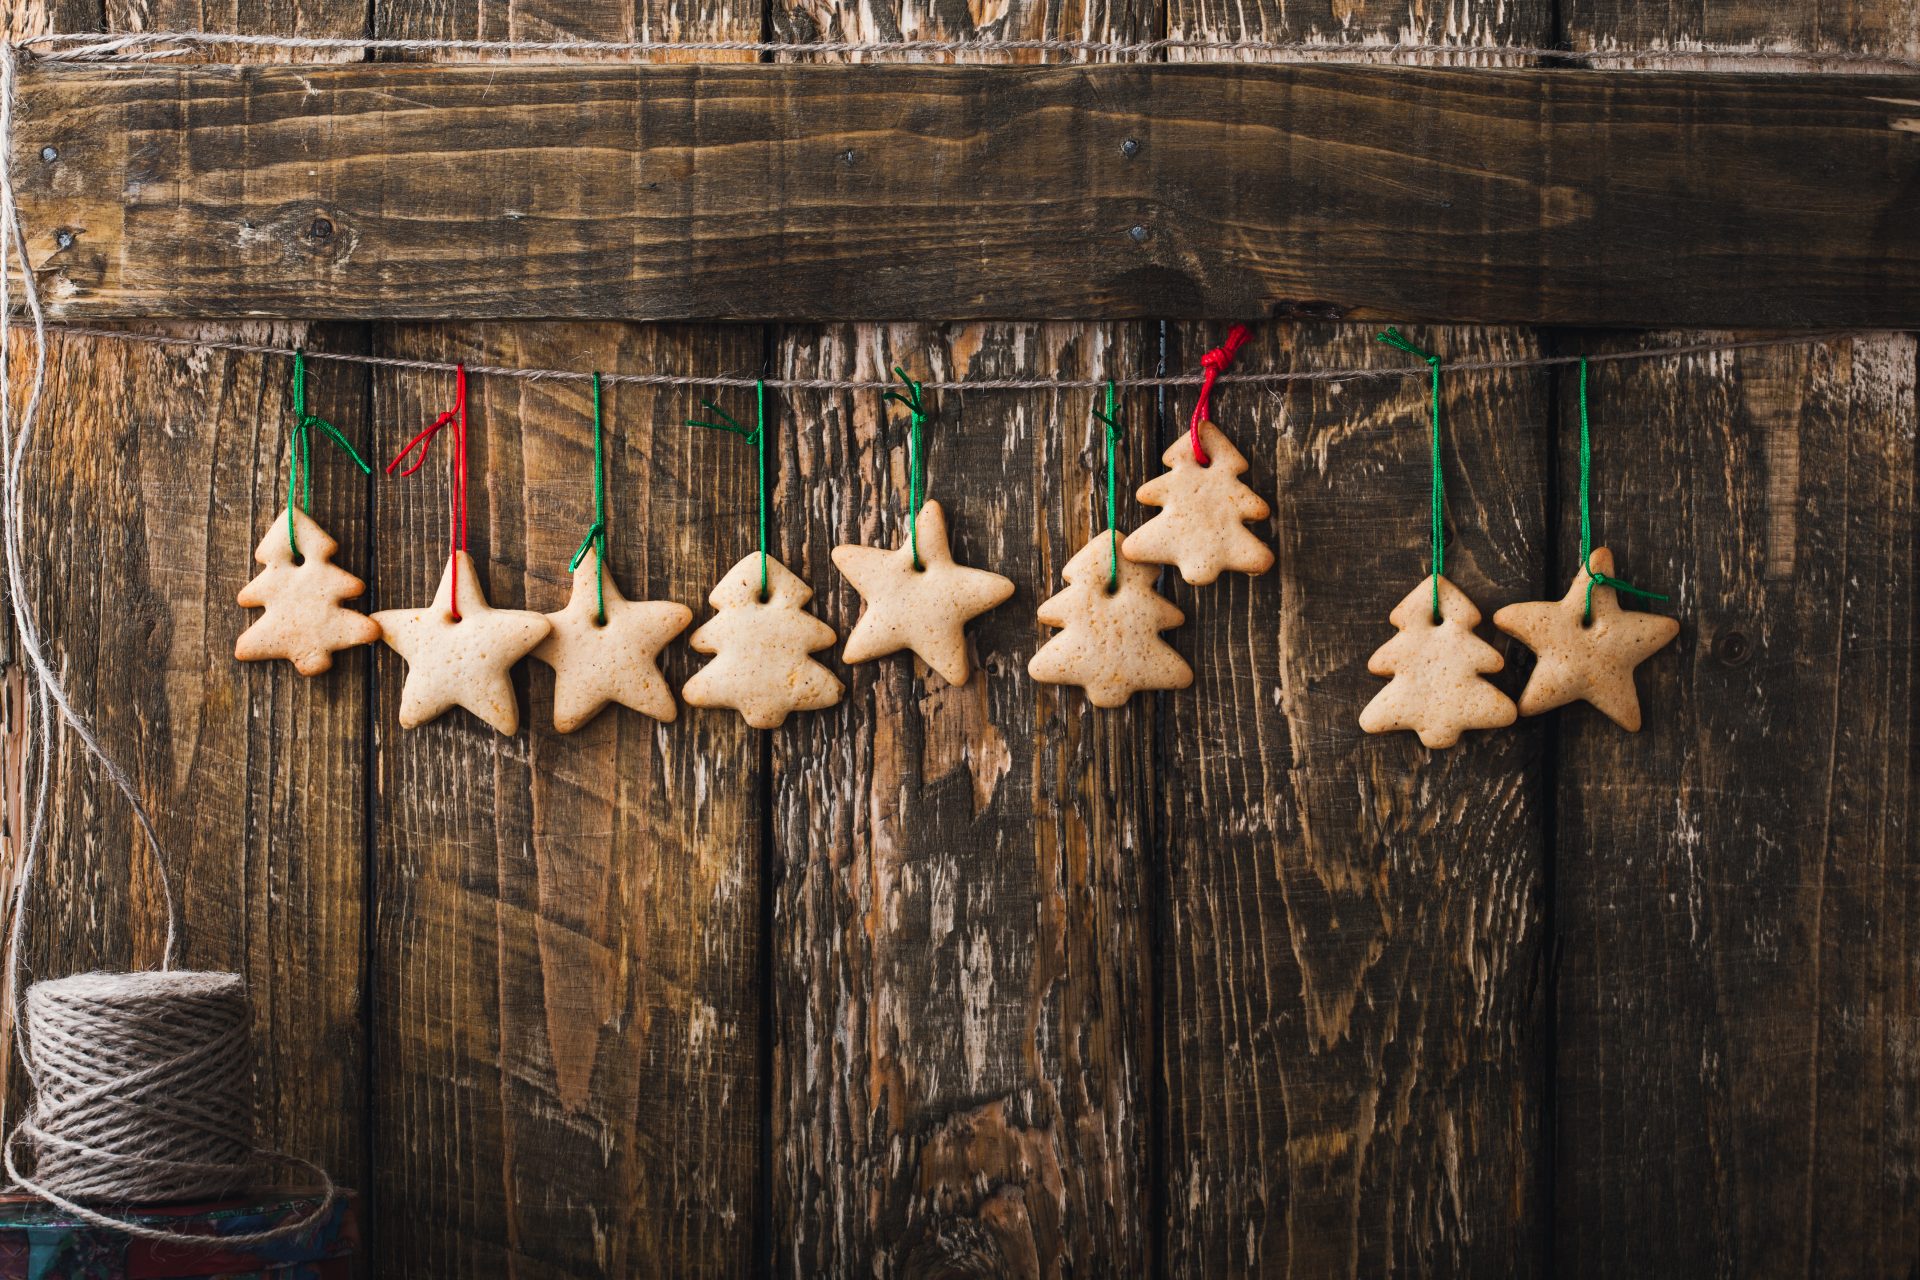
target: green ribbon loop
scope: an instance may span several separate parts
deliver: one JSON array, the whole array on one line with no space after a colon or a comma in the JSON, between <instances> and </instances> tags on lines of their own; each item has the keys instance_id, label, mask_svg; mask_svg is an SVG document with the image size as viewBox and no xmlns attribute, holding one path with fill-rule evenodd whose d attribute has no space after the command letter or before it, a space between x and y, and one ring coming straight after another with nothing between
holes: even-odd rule
<instances>
[{"instance_id":1,"label":"green ribbon loop","mask_svg":"<svg viewBox=\"0 0 1920 1280\"><path fill-rule=\"evenodd\" d=\"M883 394L883 400L897 403L910 410L911 418L909 445L909 527L913 564L917 570L923 567L919 552L917 522L924 495L924 465L923 432L926 416L923 405L922 383L909 378L901 367L895 366L893 372L904 383L905 391L891 389Z\"/></svg>"},{"instance_id":2,"label":"green ribbon loop","mask_svg":"<svg viewBox=\"0 0 1920 1280\"><path fill-rule=\"evenodd\" d=\"M756 427L749 430L713 401L704 399L701 406L721 422L688 418L685 425L736 434L755 445L757 454L759 519L760 599L764 602L770 594L768 543L768 514L769 508L766 449L767 426L766 405L766 385L764 379L756 379Z\"/></svg>"},{"instance_id":3,"label":"green ribbon loop","mask_svg":"<svg viewBox=\"0 0 1920 1280\"><path fill-rule=\"evenodd\" d=\"M1588 577L1583 612L1583 623L1591 620L1593 591L1596 587L1605 586L1651 600L1668 601L1671 596L1642 589L1614 577L1597 572L1592 565L1591 476L1591 436L1588 394L1588 361L1582 357L1579 366L1580 464L1579 493L1581 533L1580 558Z\"/></svg>"},{"instance_id":4,"label":"green ribbon loop","mask_svg":"<svg viewBox=\"0 0 1920 1280\"><path fill-rule=\"evenodd\" d=\"M1125 433L1117 415L1115 382L1110 379L1106 382L1105 412L1097 407L1092 410L1093 416L1105 426L1106 482L1106 512L1110 538L1110 566L1109 589L1116 589L1118 584L1119 539L1117 531L1117 504L1115 462L1116 445Z\"/></svg>"},{"instance_id":5,"label":"green ribbon loop","mask_svg":"<svg viewBox=\"0 0 1920 1280\"><path fill-rule=\"evenodd\" d=\"M1441 619L1439 580L1444 572L1444 477L1441 454L1440 357L1425 351L1411 343L1396 328L1391 327L1377 335L1377 340L1422 359L1429 365L1431 380L1430 518L1431 540L1432 618L1437 624Z\"/></svg>"},{"instance_id":6,"label":"green ribbon loop","mask_svg":"<svg viewBox=\"0 0 1920 1280\"><path fill-rule=\"evenodd\" d=\"M289 510L288 529L290 553L297 562L300 557L292 512L297 498L299 509L304 513L311 508L311 432L316 426L366 474L372 474L370 465L339 430L330 423L307 411L305 358L303 350L295 350L292 384L293 413L296 422L290 432L289 450L290 454L287 505Z\"/></svg>"}]
</instances>

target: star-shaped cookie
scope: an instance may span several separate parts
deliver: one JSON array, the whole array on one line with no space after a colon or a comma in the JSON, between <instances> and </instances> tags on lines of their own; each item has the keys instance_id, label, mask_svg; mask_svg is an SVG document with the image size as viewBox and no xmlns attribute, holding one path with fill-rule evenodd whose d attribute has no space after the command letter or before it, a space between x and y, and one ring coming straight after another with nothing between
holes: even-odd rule
<instances>
[{"instance_id":1,"label":"star-shaped cookie","mask_svg":"<svg viewBox=\"0 0 1920 1280\"><path fill-rule=\"evenodd\" d=\"M1639 730L1643 720L1632 673L1638 664L1673 640L1681 628L1676 619L1639 611L1622 610L1613 587L1597 586L1593 589L1591 619L1585 620L1589 572L1583 565L1562 600L1511 604L1495 612L1494 626L1526 644L1536 655L1537 663L1518 702L1521 714L1537 714L1577 700L1587 701L1629 732ZM1608 549L1596 548L1589 563L1602 576L1611 576L1615 564Z\"/></svg>"},{"instance_id":2,"label":"star-shaped cookie","mask_svg":"<svg viewBox=\"0 0 1920 1280\"><path fill-rule=\"evenodd\" d=\"M556 731L567 734L591 721L609 702L617 702L666 723L677 719L677 702L657 666L659 651L692 621L691 609L672 601L627 601L610 576L601 581L597 549L589 548L580 558L574 570L572 593L564 610L544 615L553 628L532 654L554 668L554 723Z\"/></svg>"},{"instance_id":3,"label":"star-shaped cookie","mask_svg":"<svg viewBox=\"0 0 1920 1280\"><path fill-rule=\"evenodd\" d=\"M916 568L910 540L893 550L848 543L834 548L831 559L862 597L863 609L843 648L843 659L852 664L910 649L952 685L965 685L971 670L963 629L968 621L1004 602L1013 594L1015 584L1001 575L957 564L952 557L944 512L937 501L924 501L917 520L920 565Z\"/></svg>"},{"instance_id":4,"label":"star-shaped cookie","mask_svg":"<svg viewBox=\"0 0 1920 1280\"><path fill-rule=\"evenodd\" d=\"M511 667L546 638L552 626L544 615L527 611L494 609L485 599L472 558L462 550L451 555L432 604L422 609L386 610L373 615L387 643L408 663L399 716L401 727L413 728L461 705L503 734L513 735L518 730L518 709L509 674ZM452 617L454 572L458 571L460 619Z\"/></svg>"}]
</instances>

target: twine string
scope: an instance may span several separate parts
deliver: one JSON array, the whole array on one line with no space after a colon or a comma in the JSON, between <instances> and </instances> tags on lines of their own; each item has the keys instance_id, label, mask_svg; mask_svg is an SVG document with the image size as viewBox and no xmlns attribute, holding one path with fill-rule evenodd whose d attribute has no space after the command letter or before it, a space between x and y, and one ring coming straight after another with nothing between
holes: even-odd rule
<instances>
[{"instance_id":1,"label":"twine string","mask_svg":"<svg viewBox=\"0 0 1920 1280\"><path fill-rule=\"evenodd\" d=\"M1110 541L1110 556L1109 591L1118 590L1119 536L1117 530L1116 445L1123 435L1123 429L1117 414L1115 380L1107 379L1104 411L1095 406L1092 415L1104 425L1106 476L1106 518Z\"/></svg>"},{"instance_id":2,"label":"twine string","mask_svg":"<svg viewBox=\"0 0 1920 1280\"><path fill-rule=\"evenodd\" d=\"M1378 340L1424 360L1430 369L1431 473L1430 492L1432 619L1437 625L1442 619L1439 582L1444 570L1444 476L1441 451L1440 381L1442 364L1440 358L1412 344L1395 328L1391 327L1376 336Z\"/></svg>"},{"instance_id":3,"label":"twine string","mask_svg":"<svg viewBox=\"0 0 1920 1280\"><path fill-rule=\"evenodd\" d=\"M1250 339L1250 332L1244 324L1236 324L1231 327L1224 343L1202 355L1203 379L1190 421L1189 434L1195 460L1202 468L1211 464L1202 446L1200 428L1203 422L1210 420L1210 397L1216 381L1232 362L1239 349Z\"/></svg>"},{"instance_id":4,"label":"twine string","mask_svg":"<svg viewBox=\"0 0 1920 1280\"><path fill-rule=\"evenodd\" d=\"M295 350L292 383L293 412L295 423L289 436L288 535L290 552L296 563L301 560L292 512L297 485L300 512L311 511L311 430L317 427L340 448L366 474L371 474L370 466L343 434L329 422L307 412L304 351Z\"/></svg>"},{"instance_id":5,"label":"twine string","mask_svg":"<svg viewBox=\"0 0 1920 1280\"><path fill-rule=\"evenodd\" d=\"M596 586L597 623L604 624L606 620L605 593L607 528L602 409L601 378L597 371L593 374L592 389L593 423L592 452L592 482L595 514L593 522L569 563L569 571L577 570L580 562L590 549L596 552L597 581Z\"/></svg>"},{"instance_id":6,"label":"twine string","mask_svg":"<svg viewBox=\"0 0 1920 1280\"><path fill-rule=\"evenodd\" d=\"M455 404L412 438L384 469L390 477L417 447L419 456L399 473L402 478L414 475L426 462L432 442L441 430L450 425L454 428L452 467L453 474L449 504L451 546L448 563L451 575L450 605L453 621L461 621L458 598L459 586L459 553L467 550L467 371L464 364L455 364Z\"/></svg>"},{"instance_id":7,"label":"twine string","mask_svg":"<svg viewBox=\"0 0 1920 1280\"><path fill-rule=\"evenodd\" d=\"M888 390L882 400L899 403L910 411L909 454L909 506L908 519L913 568L917 571L925 567L920 558L917 523L924 495L924 466L923 431L925 420L922 383L909 378L899 366L895 366L894 372L904 385L906 390Z\"/></svg>"},{"instance_id":8,"label":"twine string","mask_svg":"<svg viewBox=\"0 0 1920 1280\"><path fill-rule=\"evenodd\" d=\"M1591 437L1589 415L1587 360L1581 359L1579 367L1580 450L1579 455L1580 557L1588 577L1582 619L1583 625L1591 622L1593 590L1598 586L1606 586L1644 598L1663 602L1671 599L1668 595L1645 590L1598 571L1592 566L1591 473Z\"/></svg>"},{"instance_id":9,"label":"twine string","mask_svg":"<svg viewBox=\"0 0 1920 1280\"><path fill-rule=\"evenodd\" d=\"M767 423L765 390L766 380L756 380L756 427L748 430L714 401L704 399L701 406L719 422L688 418L685 425L737 434L755 446L757 455L760 582L759 599L764 603L770 596L768 541L768 494L766 456Z\"/></svg>"}]
</instances>

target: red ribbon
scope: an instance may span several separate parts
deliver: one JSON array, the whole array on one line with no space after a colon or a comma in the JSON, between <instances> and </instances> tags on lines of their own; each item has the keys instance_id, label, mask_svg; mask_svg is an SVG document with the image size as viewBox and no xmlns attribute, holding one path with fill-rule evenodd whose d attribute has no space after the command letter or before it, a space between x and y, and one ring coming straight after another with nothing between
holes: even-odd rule
<instances>
[{"instance_id":1,"label":"red ribbon","mask_svg":"<svg viewBox=\"0 0 1920 1280\"><path fill-rule=\"evenodd\" d=\"M419 457L400 473L402 477L411 476L425 464L431 443L439 431L450 424L454 426L453 466L454 478L450 500L450 540L452 548L448 562L452 576L450 601L453 620L459 621L461 617L458 605L458 558L453 554L467 549L467 381L464 363L456 366L456 390L454 407L444 412L431 424L413 437L385 469L389 476L418 447Z\"/></svg>"},{"instance_id":2,"label":"red ribbon","mask_svg":"<svg viewBox=\"0 0 1920 1280\"><path fill-rule=\"evenodd\" d=\"M1245 325L1235 324L1229 331L1225 341L1221 346L1207 352L1201 359L1204 378L1190 423L1190 438L1195 459L1203 467L1211 462L1201 446L1200 425L1209 419L1210 397L1216 377L1230 365L1238 351L1250 338L1250 332Z\"/></svg>"}]
</instances>

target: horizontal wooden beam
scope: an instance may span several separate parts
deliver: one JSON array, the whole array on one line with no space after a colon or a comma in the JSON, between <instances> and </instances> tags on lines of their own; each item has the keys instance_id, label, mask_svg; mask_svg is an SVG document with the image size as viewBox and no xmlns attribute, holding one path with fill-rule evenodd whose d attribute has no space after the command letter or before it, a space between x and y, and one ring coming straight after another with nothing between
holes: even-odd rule
<instances>
[{"instance_id":1,"label":"horizontal wooden beam","mask_svg":"<svg viewBox=\"0 0 1920 1280\"><path fill-rule=\"evenodd\" d=\"M1342 65L1141 65L1040 68L616 65L38 66L23 74L23 116L12 155L41 284L55 316L541 317L792 319L1313 316L1607 326L1914 326L1920 308L1920 78L1383 68Z\"/></svg>"}]
</instances>

